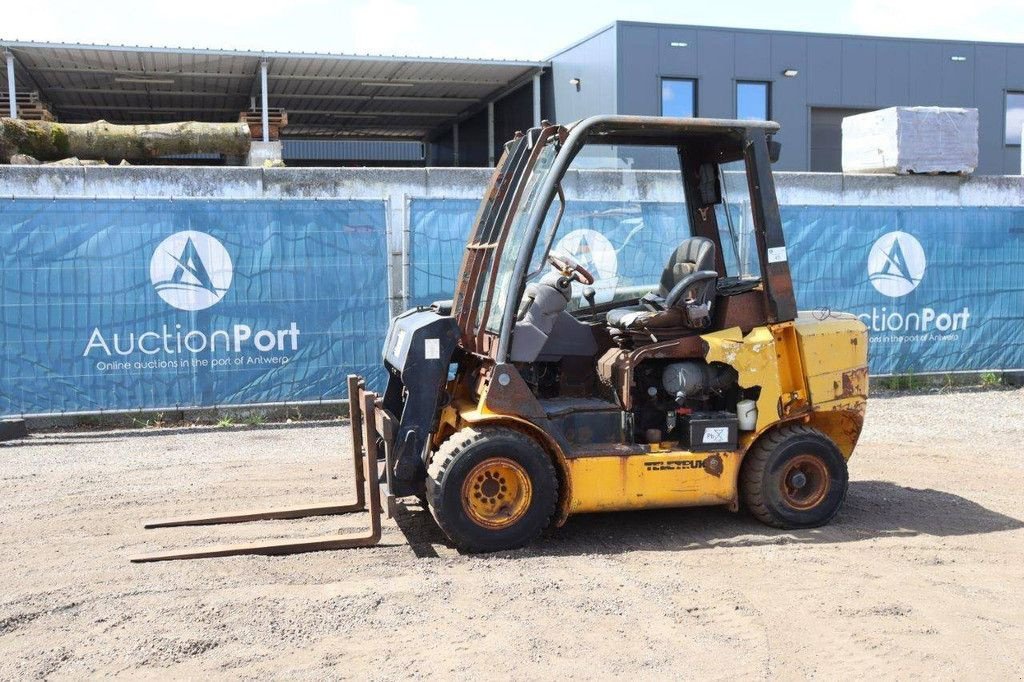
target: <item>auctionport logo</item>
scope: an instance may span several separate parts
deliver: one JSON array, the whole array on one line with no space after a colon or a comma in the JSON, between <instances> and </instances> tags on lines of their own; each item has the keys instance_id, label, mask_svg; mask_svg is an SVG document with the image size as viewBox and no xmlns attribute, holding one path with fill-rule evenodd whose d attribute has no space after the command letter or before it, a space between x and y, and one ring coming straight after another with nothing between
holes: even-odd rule
<instances>
[{"instance_id":1,"label":"auctionport logo","mask_svg":"<svg viewBox=\"0 0 1024 682\"><path fill-rule=\"evenodd\" d=\"M879 293L894 298L907 295L915 289L923 278L926 267L926 257L920 242L912 235L898 230L884 235L875 242L868 256L868 273L871 283Z\"/></svg>"},{"instance_id":2,"label":"auctionport logo","mask_svg":"<svg viewBox=\"0 0 1024 682\"><path fill-rule=\"evenodd\" d=\"M594 275L595 303L604 303L612 300L618 280L617 272L618 266L617 252L611 242L601 233L591 229L579 229L571 232L560 239L553 250L567 253ZM573 284L574 295L580 295L583 285Z\"/></svg>"},{"instance_id":3,"label":"auctionport logo","mask_svg":"<svg viewBox=\"0 0 1024 682\"><path fill-rule=\"evenodd\" d=\"M300 330L294 320L278 327L262 328L240 323L225 324L220 328L191 329L171 318L165 323L133 329L102 329L95 326L84 346L82 356L99 358L94 367L102 371L127 371L143 369L179 369L205 367L257 365L283 365L289 362L288 353L298 351ZM217 239L203 232L187 230L170 235L157 246L150 259L150 279L159 296L170 306L183 311L198 311L211 307L223 298L233 282L233 265L227 250Z\"/></svg>"},{"instance_id":4,"label":"auctionport logo","mask_svg":"<svg viewBox=\"0 0 1024 682\"><path fill-rule=\"evenodd\" d=\"M203 232L189 230L173 234L160 243L154 252L150 262L150 278L157 292L166 303L180 310L195 311L206 309L220 301L230 287L233 274L231 258L224 246L215 238Z\"/></svg>"},{"instance_id":5,"label":"auctionport logo","mask_svg":"<svg viewBox=\"0 0 1024 682\"><path fill-rule=\"evenodd\" d=\"M867 268L869 281L879 293L893 299L905 296L915 290L924 278L927 262L924 250L919 240L911 234L900 231L893 231L883 235L874 243L868 255ZM872 337L874 341L903 340L914 338L921 340L947 340L953 333L968 329L971 313L967 306L958 311L944 311L929 307L923 307L917 310L898 309L894 302L893 306L872 307L870 312L857 315L874 333L888 335Z\"/></svg>"}]
</instances>

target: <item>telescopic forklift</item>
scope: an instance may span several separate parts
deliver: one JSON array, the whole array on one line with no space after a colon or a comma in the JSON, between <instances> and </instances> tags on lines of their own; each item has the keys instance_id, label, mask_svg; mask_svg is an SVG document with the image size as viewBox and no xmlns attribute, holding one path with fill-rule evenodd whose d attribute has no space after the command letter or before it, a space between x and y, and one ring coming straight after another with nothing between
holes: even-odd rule
<instances>
[{"instance_id":1,"label":"telescopic forklift","mask_svg":"<svg viewBox=\"0 0 1024 682\"><path fill-rule=\"evenodd\" d=\"M249 554L279 554L377 544L381 511L391 512L396 497L419 497L450 541L466 552L486 552L521 547L578 513L712 505L748 510L757 520L781 528L806 528L829 523L843 503L848 483L847 465L863 426L868 387L867 329L855 316L829 311L798 313L791 277L787 252L771 167L779 153L775 122L632 116L597 116L564 126L545 122L508 142L479 207L458 274L453 299L408 311L392 319L382 354L388 382L381 397L369 391L360 377L348 377L357 493L356 502L156 522L149 527L201 524L370 511L370 534L161 553L141 560ZM660 276L644 286L624 286L596 301L596 278L583 259L553 247L566 202L562 184L570 165L584 148L610 144L619 154L633 146L660 148L678 158L684 203L679 210L688 235L661 255ZM742 168L747 190L752 268L735 270L726 261L740 249L725 191L724 164Z\"/></svg>"}]
</instances>

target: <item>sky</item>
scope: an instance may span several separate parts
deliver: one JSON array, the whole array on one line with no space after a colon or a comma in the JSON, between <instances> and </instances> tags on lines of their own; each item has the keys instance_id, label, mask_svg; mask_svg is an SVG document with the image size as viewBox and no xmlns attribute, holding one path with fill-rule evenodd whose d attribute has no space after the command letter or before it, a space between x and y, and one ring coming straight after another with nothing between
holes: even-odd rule
<instances>
[{"instance_id":1,"label":"sky","mask_svg":"<svg viewBox=\"0 0 1024 682\"><path fill-rule=\"evenodd\" d=\"M874 35L1016 42L1024 42L1024 0L823 0L733 0L726 2L683 0L561 0L551 3L442 0L185 0L166 1L38 0L31 2L9 1L0 13L0 39L15 40L233 49L541 60L617 19L670 23Z\"/></svg>"}]
</instances>

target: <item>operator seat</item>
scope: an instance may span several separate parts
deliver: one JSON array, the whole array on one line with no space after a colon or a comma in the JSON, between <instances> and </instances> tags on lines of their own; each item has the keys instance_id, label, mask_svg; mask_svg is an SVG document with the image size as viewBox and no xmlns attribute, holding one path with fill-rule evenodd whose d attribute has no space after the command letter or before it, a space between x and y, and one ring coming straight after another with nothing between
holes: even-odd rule
<instances>
[{"instance_id":1,"label":"operator seat","mask_svg":"<svg viewBox=\"0 0 1024 682\"><path fill-rule=\"evenodd\" d=\"M607 314L606 321L612 336L621 346L669 340L691 334L703 329L710 323L718 275L715 269L715 245L712 240L702 237L690 237L682 242L670 257L661 277L659 289L644 296L637 305L613 309Z\"/></svg>"}]
</instances>

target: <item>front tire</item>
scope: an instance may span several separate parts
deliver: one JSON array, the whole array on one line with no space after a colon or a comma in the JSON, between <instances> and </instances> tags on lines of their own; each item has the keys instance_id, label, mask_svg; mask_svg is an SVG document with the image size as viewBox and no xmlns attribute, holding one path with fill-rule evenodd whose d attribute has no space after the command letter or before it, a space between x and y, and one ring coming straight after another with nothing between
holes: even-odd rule
<instances>
[{"instance_id":1,"label":"front tire","mask_svg":"<svg viewBox=\"0 0 1024 682\"><path fill-rule=\"evenodd\" d=\"M764 436L744 458L740 480L741 496L746 506L755 518L768 525L786 529L809 528L823 525L831 521L844 501L848 486L848 472L846 462L835 443L822 432L806 426L799 425L782 427Z\"/></svg>"},{"instance_id":2,"label":"front tire","mask_svg":"<svg viewBox=\"0 0 1024 682\"><path fill-rule=\"evenodd\" d=\"M535 540L550 523L558 501L558 479L549 456L532 438L511 429L497 427L464 428L451 436L435 453L429 467L426 487L430 510L441 529L459 549L469 552L491 552L521 547Z\"/></svg>"}]
</instances>

